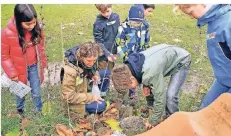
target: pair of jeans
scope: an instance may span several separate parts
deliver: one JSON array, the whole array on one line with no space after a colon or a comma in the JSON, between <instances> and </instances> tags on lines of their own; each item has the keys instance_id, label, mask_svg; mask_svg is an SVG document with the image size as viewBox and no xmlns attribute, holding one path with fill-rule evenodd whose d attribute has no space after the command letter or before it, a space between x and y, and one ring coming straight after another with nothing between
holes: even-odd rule
<instances>
[{"instance_id":1,"label":"pair of jeans","mask_svg":"<svg viewBox=\"0 0 231 136\"><path fill-rule=\"evenodd\" d=\"M201 104L200 109L202 109L206 107L219 97L221 94L226 93L231 93L231 87L226 86L222 84L218 81L216 80L218 79L215 79L212 85L203 99L202 103Z\"/></svg>"},{"instance_id":2,"label":"pair of jeans","mask_svg":"<svg viewBox=\"0 0 231 136\"><path fill-rule=\"evenodd\" d=\"M106 108L106 106L107 106L105 101L104 101L99 102L101 103L95 102L94 102L90 104L86 104L85 107L86 111L91 114L94 113L96 113L96 109L97 111L97 113L102 113ZM97 103L98 103L98 107L97 104Z\"/></svg>"},{"instance_id":3,"label":"pair of jeans","mask_svg":"<svg viewBox=\"0 0 231 136\"><path fill-rule=\"evenodd\" d=\"M107 69L103 70L100 70L99 72L101 80L101 83L99 84L99 88L101 92L101 96L106 96L106 94L108 91L110 84L110 79L111 71Z\"/></svg>"},{"instance_id":4,"label":"pair of jeans","mask_svg":"<svg viewBox=\"0 0 231 136\"><path fill-rule=\"evenodd\" d=\"M41 90L40 85L39 73L38 72L37 64L33 64L33 65L27 67L27 72L28 78L27 76L29 83L30 81L31 93L32 99L37 111L41 111L42 109L42 104L40 90ZM17 96L16 97L16 107L19 112L20 110L24 111L25 96L22 98L21 98Z\"/></svg>"},{"instance_id":5,"label":"pair of jeans","mask_svg":"<svg viewBox=\"0 0 231 136\"><path fill-rule=\"evenodd\" d=\"M167 93L166 104L166 116L168 116L178 111L179 111L178 103L179 103L178 97L179 91L183 84L185 80L189 70L190 66L190 63L187 67L183 67L177 71L178 72L172 75L171 76L170 81L168 85ZM152 107L154 102L154 97L152 93L150 93L150 95L146 97L146 99L148 107Z\"/></svg>"},{"instance_id":6,"label":"pair of jeans","mask_svg":"<svg viewBox=\"0 0 231 136\"><path fill-rule=\"evenodd\" d=\"M177 73L176 73L171 76L167 91L167 95L166 108L166 115L169 116L174 113L178 111L179 111L179 105L178 107L179 101L179 93L180 89L182 86L185 80L189 70L190 66L190 64L186 67L181 68Z\"/></svg>"}]
</instances>

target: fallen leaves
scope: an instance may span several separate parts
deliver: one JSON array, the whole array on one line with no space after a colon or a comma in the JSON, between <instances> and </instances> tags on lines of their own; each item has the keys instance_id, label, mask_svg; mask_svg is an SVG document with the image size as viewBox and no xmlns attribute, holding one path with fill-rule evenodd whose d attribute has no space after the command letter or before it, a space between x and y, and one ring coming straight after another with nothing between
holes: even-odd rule
<instances>
[{"instance_id":1,"label":"fallen leaves","mask_svg":"<svg viewBox=\"0 0 231 136\"><path fill-rule=\"evenodd\" d=\"M83 124L79 124L78 126L73 129L68 129L65 125L59 124L56 125L56 132L61 136L79 136L83 135L84 136L84 133L89 131L92 130L91 124L90 123L87 123Z\"/></svg>"},{"instance_id":2,"label":"fallen leaves","mask_svg":"<svg viewBox=\"0 0 231 136\"><path fill-rule=\"evenodd\" d=\"M117 120L113 119L109 119L105 121L110 127L113 131L114 130L122 131L122 130L119 126L119 122Z\"/></svg>"},{"instance_id":3,"label":"fallen leaves","mask_svg":"<svg viewBox=\"0 0 231 136\"><path fill-rule=\"evenodd\" d=\"M89 123L85 123L87 124L81 124L80 123L79 128L82 129L92 130L91 124Z\"/></svg>"},{"instance_id":4,"label":"fallen leaves","mask_svg":"<svg viewBox=\"0 0 231 136\"><path fill-rule=\"evenodd\" d=\"M59 135L60 136L79 136L74 132L72 131L74 130L69 129L68 130L66 126L61 124L58 124L54 127L56 127L56 131Z\"/></svg>"},{"instance_id":5,"label":"fallen leaves","mask_svg":"<svg viewBox=\"0 0 231 136\"><path fill-rule=\"evenodd\" d=\"M78 132L87 132L87 130L86 129L82 129L78 126L79 127L75 127L73 130L73 131Z\"/></svg>"},{"instance_id":6,"label":"fallen leaves","mask_svg":"<svg viewBox=\"0 0 231 136\"><path fill-rule=\"evenodd\" d=\"M103 113L103 117L102 117L98 120L103 121L104 121L108 119L118 119L119 117L119 111L120 110L116 109L116 103L114 103L112 104L106 108L106 109Z\"/></svg>"},{"instance_id":7,"label":"fallen leaves","mask_svg":"<svg viewBox=\"0 0 231 136\"><path fill-rule=\"evenodd\" d=\"M106 113L112 109L115 108L116 104L114 103L112 104L106 108L106 110L102 113Z\"/></svg>"},{"instance_id":8,"label":"fallen leaves","mask_svg":"<svg viewBox=\"0 0 231 136\"><path fill-rule=\"evenodd\" d=\"M116 103L111 104L111 106L108 102L108 105L105 111L100 116L98 115L90 115L84 118L79 118L76 120L78 124L77 126L72 129L67 128L65 125L59 124L56 125L56 132L61 136L82 136L86 135L91 136L96 136L96 134L95 132L97 131L97 135L103 136L107 136L111 135L114 130L121 131L123 130L119 127L119 122L117 121L119 114L119 110L115 107L117 107ZM99 122L101 125L98 124L98 128L92 127ZM92 121L94 119L96 120L93 122ZM91 123L95 123L93 124ZM94 130L95 128L96 130Z\"/></svg>"},{"instance_id":9,"label":"fallen leaves","mask_svg":"<svg viewBox=\"0 0 231 136\"><path fill-rule=\"evenodd\" d=\"M20 129L24 129L25 127L29 125L30 121L29 119L25 118L23 118L20 125L21 125L20 128Z\"/></svg>"},{"instance_id":10,"label":"fallen leaves","mask_svg":"<svg viewBox=\"0 0 231 136\"><path fill-rule=\"evenodd\" d=\"M111 114L113 114L117 112L118 110L116 108L112 108L110 111Z\"/></svg>"},{"instance_id":11,"label":"fallen leaves","mask_svg":"<svg viewBox=\"0 0 231 136\"><path fill-rule=\"evenodd\" d=\"M16 113L10 113L6 115L8 116L6 117L10 118L14 118L20 116Z\"/></svg>"}]
</instances>

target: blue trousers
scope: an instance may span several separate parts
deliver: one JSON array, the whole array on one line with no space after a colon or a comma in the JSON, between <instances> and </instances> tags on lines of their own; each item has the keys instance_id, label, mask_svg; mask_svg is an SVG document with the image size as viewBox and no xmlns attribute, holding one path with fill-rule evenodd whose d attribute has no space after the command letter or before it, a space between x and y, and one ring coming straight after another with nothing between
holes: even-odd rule
<instances>
[{"instance_id":1,"label":"blue trousers","mask_svg":"<svg viewBox=\"0 0 231 136\"><path fill-rule=\"evenodd\" d=\"M212 85L208 91L208 92L203 99L202 103L200 107L200 109L202 109L206 107L219 97L221 94L226 93L231 93L231 87L228 87L220 83L220 82L215 79L215 80Z\"/></svg>"},{"instance_id":2,"label":"blue trousers","mask_svg":"<svg viewBox=\"0 0 231 136\"><path fill-rule=\"evenodd\" d=\"M86 104L85 107L86 107L86 111L91 114L94 113L96 113L96 109L97 109L97 113L102 113L106 108L106 102L105 101L101 101L101 103L98 103L98 108L97 106L97 102L94 102L90 104Z\"/></svg>"},{"instance_id":3,"label":"blue trousers","mask_svg":"<svg viewBox=\"0 0 231 136\"><path fill-rule=\"evenodd\" d=\"M99 88L101 92L101 96L106 96L106 94L108 91L110 84L110 79L111 71L107 69L103 70L100 70L99 72L101 80L101 84L99 84Z\"/></svg>"},{"instance_id":4,"label":"blue trousers","mask_svg":"<svg viewBox=\"0 0 231 136\"><path fill-rule=\"evenodd\" d=\"M41 90L40 85L40 81L38 73L37 64L33 64L33 65L27 67L28 77L28 79L30 83L30 87L32 88L31 93L32 99L35 106L37 110L37 111L41 111L42 109L42 104L40 90ZM25 111L24 110L25 97L21 98L17 96L16 97L16 108L19 110Z\"/></svg>"},{"instance_id":5,"label":"blue trousers","mask_svg":"<svg viewBox=\"0 0 231 136\"><path fill-rule=\"evenodd\" d=\"M166 110L166 115L168 116L178 111L179 111L179 105L178 107L179 99L179 91L183 84L185 80L189 70L190 66L189 64L188 67L180 69L179 71L171 76L170 81L168 85L167 93Z\"/></svg>"}]
</instances>

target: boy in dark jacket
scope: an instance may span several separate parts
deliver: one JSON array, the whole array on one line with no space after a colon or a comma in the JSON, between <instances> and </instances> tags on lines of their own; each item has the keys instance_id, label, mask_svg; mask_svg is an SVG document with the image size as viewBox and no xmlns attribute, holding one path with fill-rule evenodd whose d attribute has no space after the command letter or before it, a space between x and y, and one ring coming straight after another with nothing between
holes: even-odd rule
<instances>
[{"instance_id":1,"label":"boy in dark jacket","mask_svg":"<svg viewBox=\"0 0 231 136\"><path fill-rule=\"evenodd\" d=\"M105 96L110 84L109 80L110 72L111 74L110 69L112 69L114 65L114 61L116 60L116 47L115 39L117 34L118 28L120 24L120 20L119 15L113 12L112 11L112 4L95 4L96 8L98 9L100 13L97 17L95 23L94 21L93 32L94 38L97 43L99 43L103 51L104 55L99 57L99 67L102 69L98 72L100 73L101 81L100 87L102 92L100 95Z\"/></svg>"},{"instance_id":2,"label":"boy in dark jacket","mask_svg":"<svg viewBox=\"0 0 231 136\"><path fill-rule=\"evenodd\" d=\"M229 4L203 5L205 4L181 4L176 6L185 13L194 18L198 20L197 25L200 28L207 24L208 24L207 33L207 42L208 56L212 66L214 72L215 78L215 79L207 94L204 98L203 100L200 108L203 108L207 106L211 103L223 93L227 92L231 93L231 5Z\"/></svg>"}]
</instances>

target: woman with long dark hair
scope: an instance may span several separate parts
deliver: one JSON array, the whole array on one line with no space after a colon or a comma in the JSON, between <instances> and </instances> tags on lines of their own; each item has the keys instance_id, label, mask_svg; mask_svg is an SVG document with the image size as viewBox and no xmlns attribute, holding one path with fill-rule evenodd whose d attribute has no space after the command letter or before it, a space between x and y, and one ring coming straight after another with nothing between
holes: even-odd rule
<instances>
[{"instance_id":1,"label":"woman with long dark hair","mask_svg":"<svg viewBox=\"0 0 231 136\"><path fill-rule=\"evenodd\" d=\"M16 81L20 81L26 84L30 81L30 87L32 88L31 93L34 105L35 105L36 111L41 112L42 108L42 104L40 90L40 86L43 81L44 77L43 72L44 74L44 69L47 65L47 61L44 48L44 38L40 23L39 23L37 18L37 14L33 5L29 4L17 4L14 9L14 16L10 19L6 28L1 31L1 64L4 71L11 80ZM18 114L24 114L24 107L25 97L21 98L16 95L16 106Z\"/></svg>"}]
</instances>

